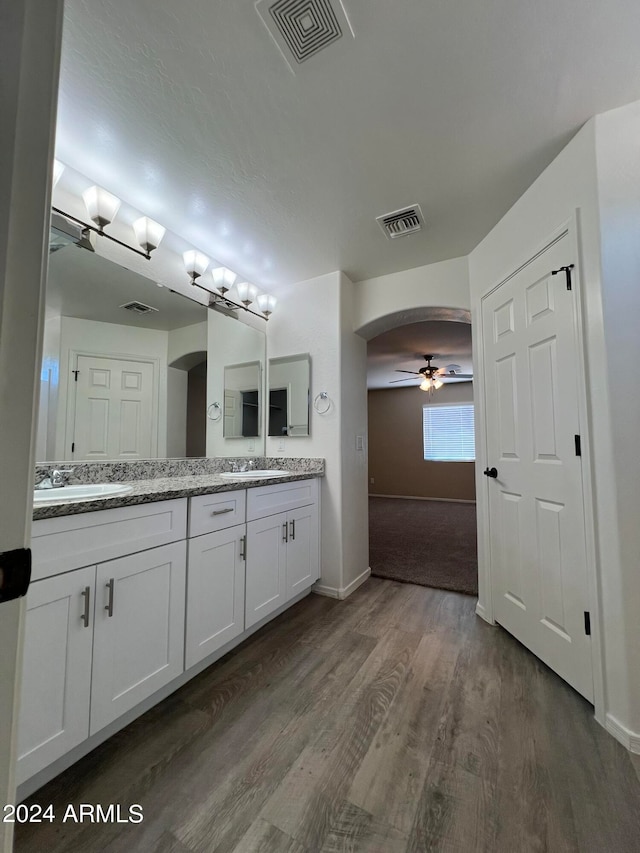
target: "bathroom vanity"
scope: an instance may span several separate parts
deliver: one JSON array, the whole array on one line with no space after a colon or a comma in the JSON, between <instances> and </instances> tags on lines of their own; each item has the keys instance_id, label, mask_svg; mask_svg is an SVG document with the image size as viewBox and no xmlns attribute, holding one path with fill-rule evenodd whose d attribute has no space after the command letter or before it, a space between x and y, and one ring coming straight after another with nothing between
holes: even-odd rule
<instances>
[{"instance_id":1,"label":"bathroom vanity","mask_svg":"<svg viewBox=\"0 0 640 853\"><path fill-rule=\"evenodd\" d=\"M23 798L193 677L270 620L309 593L319 574L319 471L236 484L214 474L133 482L129 494L87 504L57 502L36 508L32 537L33 575L28 594L18 764L19 796Z\"/></svg>"}]
</instances>

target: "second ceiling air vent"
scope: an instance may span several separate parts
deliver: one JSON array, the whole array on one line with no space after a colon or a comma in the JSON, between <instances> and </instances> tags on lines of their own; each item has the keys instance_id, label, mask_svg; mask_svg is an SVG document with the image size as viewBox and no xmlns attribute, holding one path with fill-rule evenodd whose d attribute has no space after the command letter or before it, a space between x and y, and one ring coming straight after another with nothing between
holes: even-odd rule
<instances>
[{"instance_id":1,"label":"second ceiling air vent","mask_svg":"<svg viewBox=\"0 0 640 853\"><path fill-rule=\"evenodd\" d=\"M291 68L295 73L302 63L345 35L353 37L353 32L341 0L274 0L258 0L256 8L265 25Z\"/></svg>"},{"instance_id":2,"label":"second ceiling air vent","mask_svg":"<svg viewBox=\"0 0 640 853\"><path fill-rule=\"evenodd\" d=\"M154 312L158 312L159 309L141 302L137 301L133 301L119 306L119 307L137 314L141 315L150 313Z\"/></svg>"},{"instance_id":3,"label":"second ceiling air vent","mask_svg":"<svg viewBox=\"0 0 640 853\"><path fill-rule=\"evenodd\" d=\"M399 210L377 217L376 220L380 225L387 237L393 239L423 230L424 220L420 206L417 204L406 208Z\"/></svg>"}]
</instances>

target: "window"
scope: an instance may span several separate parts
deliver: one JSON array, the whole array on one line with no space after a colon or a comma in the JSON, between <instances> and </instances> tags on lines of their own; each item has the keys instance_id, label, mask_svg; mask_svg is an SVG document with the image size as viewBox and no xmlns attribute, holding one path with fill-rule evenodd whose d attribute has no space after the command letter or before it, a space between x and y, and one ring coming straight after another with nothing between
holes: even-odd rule
<instances>
[{"instance_id":1,"label":"window","mask_svg":"<svg viewBox=\"0 0 640 853\"><path fill-rule=\"evenodd\" d=\"M461 405L428 405L423 407L423 435L424 459L430 461L475 461L475 446L473 404Z\"/></svg>"}]
</instances>

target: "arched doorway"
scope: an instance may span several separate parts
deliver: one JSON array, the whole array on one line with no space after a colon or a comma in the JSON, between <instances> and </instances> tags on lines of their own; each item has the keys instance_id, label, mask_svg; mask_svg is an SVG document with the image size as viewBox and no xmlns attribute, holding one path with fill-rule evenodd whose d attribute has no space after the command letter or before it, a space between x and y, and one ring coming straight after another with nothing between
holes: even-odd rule
<instances>
[{"instance_id":1,"label":"arched doorway","mask_svg":"<svg viewBox=\"0 0 640 853\"><path fill-rule=\"evenodd\" d=\"M424 306L387 314L371 322L357 332L368 340L370 566L374 576L477 595L477 573L473 409L472 372L470 311L462 309ZM430 364L440 368L436 389L431 385L425 394L425 372ZM431 363L425 360L426 355L434 355Z\"/></svg>"},{"instance_id":2,"label":"arched doorway","mask_svg":"<svg viewBox=\"0 0 640 853\"><path fill-rule=\"evenodd\" d=\"M207 374L207 352L199 350L182 355L168 365L168 416L167 439L169 457L201 457L206 455L206 396Z\"/></svg>"}]
</instances>

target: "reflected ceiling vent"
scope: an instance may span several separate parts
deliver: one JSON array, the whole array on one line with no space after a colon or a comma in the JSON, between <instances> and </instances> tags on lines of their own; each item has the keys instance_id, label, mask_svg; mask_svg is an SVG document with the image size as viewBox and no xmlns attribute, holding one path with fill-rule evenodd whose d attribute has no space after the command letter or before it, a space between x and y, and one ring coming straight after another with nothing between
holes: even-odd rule
<instances>
[{"instance_id":1,"label":"reflected ceiling vent","mask_svg":"<svg viewBox=\"0 0 640 853\"><path fill-rule=\"evenodd\" d=\"M137 301L133 301L119 306L119 307L137 314L142 315L154 312L158 312L159 309Z\"/></svg>"},{"instance_id":2,"label":"reflected ceiling vent","mask_svg":"<svg viewBox=\"0 0 640 853\"><path fill-rule=\"evenodd\" d=\"M304 62L343 36L354 37L353 32L341 0L274 0L257 0L256 9L294 74Z\"/></svg>"},{"instance_id":3,"label":"reflected ceiling vent","mask_svg":"<svg viewBox=\"0 0 640 853\"><path fill-rule=\"evenodd\" d=\"M420 206L416 204L400 210L377 217L376 220L380 225L386 235L391 239L407 235L422 230L424 223L424 218Z\"/></svg>"}]
</instances>

